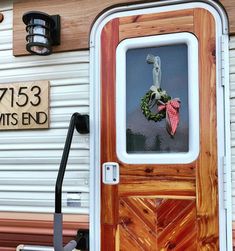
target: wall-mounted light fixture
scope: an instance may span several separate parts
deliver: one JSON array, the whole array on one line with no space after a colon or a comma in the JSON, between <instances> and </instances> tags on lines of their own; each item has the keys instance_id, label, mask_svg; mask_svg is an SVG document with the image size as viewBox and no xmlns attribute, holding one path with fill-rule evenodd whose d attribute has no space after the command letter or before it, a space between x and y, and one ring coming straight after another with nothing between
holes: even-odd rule
<instances>
[{"instance_id":1,"label":"wall-mounted light fixture","mask_svg":"<svg viewBox=\"0 0 235 251\"><path fill-rule=\"evenodd\" d=\"M28 34L26 37L27 45L26 43L26 48L30 53L40 55L48 55L52 53L52 46L55 45L59 45L60 43L60 16L58 15L51 15L51 16L45 13L37 11L31 11L24 14L22 20L23 18L23 21L26 25L26 32L27 30Z\"/></svg>"}]
</instances>

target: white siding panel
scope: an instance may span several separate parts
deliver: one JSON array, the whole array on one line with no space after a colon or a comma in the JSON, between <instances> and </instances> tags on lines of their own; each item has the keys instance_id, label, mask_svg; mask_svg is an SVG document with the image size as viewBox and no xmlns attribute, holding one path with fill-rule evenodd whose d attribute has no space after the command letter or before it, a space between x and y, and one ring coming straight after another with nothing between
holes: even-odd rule
<instances>
[{"instance_id":1,"label":"white siding panel","mask_svg":"<svg viewBox=\"0 0 235 251\"><path fill-rule=\"evenodd\" d=\"M8 171L14 171L14 172L18 171L22 172L26 171L30 174L31 173L27 171L48 171L53 170L51 171L56 171L58 170L58 166L50 163L39 163L41 164L34 163L28 164L30 163L19 163L16 168L16 166L13 162L13 164L9 163L11 164L5 164L0 166L0 171L5 171L9 172L9 176L11 172ZM77 163L71 163L73 162L69 161L69 165L66 170L67 170L69 174L69 171L85 171L89 170L89 163L87 158L80 158L80 162L79 159L75 162Z\"/></svg>"},{"instance_id":2,"label":"white siding panel","mask_svg":"<svg viewBox=\"0 0 235 251\"><path fill-rule=\"evenodd\" d=\"M12 5L9 5L9 1L1 1L0 11L4 14L4 20L0 26L0 68L1 74L0 83L9 83L23 81L50 80L50 129L42 130L0 131L0 211L45 212L53 212L54 208L54 188L69 123L72 113L76 112L85 113L89 112L89 51L58 53L46 57L34 56L14 57L12 50ZM64 182L62 200L63 212L68 213L81 213L88 214L89 200L89 135L80 135L75 131Z\"/></svg>"},{"instance_id":3,"label":"white siding panel","mask_svg":"<svg viewBox=\"0 0 235 251\"><path fill-rule=\"evenodd\" d=\"M2 36L0 40L0 51L8 50L12 48L12 32L11 30L7 30L5 31L1 31L1 36ZM3 59L2 57L0 62L1 62L2 65L2 61Z\"/></svg>"},{"instance_id":4,"label":"white siding panel","mask_svg":"<svg viewBox=\"0 0 235 251\"><path fill-rule=\"evenodd\" d=\"M230 45L229 46L231 50L235 49L235 37L231 37L230 40Z\"/></svg>"},{"instance_id":5,"label":"white siding panel","mask_svg":"<svg viewBox=\"0 0 235 251\"><path fill-rule=\"evenodd\" d=\"M13 13L11 9L7 9L0 12L3 14L4 18L0 26L0 31L7 30L12 30L13 27L12 26Z\"/></svg>"},{"instance_id":6,"label":"white siding panel","mask_svg":"<svg viewBox=\"0 0 235 251\"><path fill-rule=\"evenodd\" d=\"M2 12L3 11L12 10L13 8L13 1L5 0L1 0L0 11Z\"/></svg>"},{"instance_id":7,"label":"white siding panel","mask_svg":"<svg viewBox=\"0 0 235 251\"><path fill-rule=\"evenodd\" d=\"M230 106L231 116L231 143L232 151L231 149L232 159L232 180L233 180L232 184L233 208L232 206L233 212L233 220L235 220L235 37L231 37L230 40L230 96L231 100L230 102L231 108Z\"/></svg>"}]
</instances>

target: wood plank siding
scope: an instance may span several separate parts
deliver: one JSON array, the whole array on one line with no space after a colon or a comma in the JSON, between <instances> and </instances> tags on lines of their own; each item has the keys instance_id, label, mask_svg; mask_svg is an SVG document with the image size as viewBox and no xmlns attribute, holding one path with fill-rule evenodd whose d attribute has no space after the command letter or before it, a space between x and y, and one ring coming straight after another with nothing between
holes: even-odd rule
<instances>
[{"instance_id":1,"label":"wood plank siding","mask_svg":"<svg viewBox=\"0 0 235 251\"><path fill-rule=\"evenodd\" d=\"M57 0L50 1L49 6L47 0L19 0L14 3L14 22L13 33L14 55L17 56L29 54L28 53L25 48L25 26L22 21L22 16L24 13L33 9L40 11L44 11L50 14L60 14L62 19L62 26L61 33L62 37L61 41L61 45L54 47L55 52L89 49L89 37L91 26L99 15L106 9L116 6L133 3L142 3L142 0L96 0L94 5L92 0L75 0L71 1ZM223 4L229 16L230 22L230 32L235 34L235 7L233 0L221 0L220 2ZM153 0L147 0L146 2L153 2Z\"/></svg>"}]
</instances>

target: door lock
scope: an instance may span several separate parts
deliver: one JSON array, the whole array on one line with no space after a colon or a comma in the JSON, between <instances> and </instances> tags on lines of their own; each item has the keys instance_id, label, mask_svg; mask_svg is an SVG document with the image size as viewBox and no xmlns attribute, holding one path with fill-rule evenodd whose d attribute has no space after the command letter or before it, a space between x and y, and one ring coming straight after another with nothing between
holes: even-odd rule
<instances>
[{"instance_id":1,"label":"door lock","mask_svg":"<svg viewBox=\"0 0 235 251\"><path fill-rule=\"evenodd\" d=\"M107 163L103 163L102 167L103 175L103 183L105 184L114 185L119 183L119 164L115 162L105 162Z\"/></svg>"}]
</instances>

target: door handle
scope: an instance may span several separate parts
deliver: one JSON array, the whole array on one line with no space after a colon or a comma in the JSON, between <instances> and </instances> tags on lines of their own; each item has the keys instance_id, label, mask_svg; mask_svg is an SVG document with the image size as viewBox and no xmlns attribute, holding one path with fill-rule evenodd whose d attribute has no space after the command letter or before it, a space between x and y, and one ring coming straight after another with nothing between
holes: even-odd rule
<instances>
[{"instance_id":1,"label":"door handle","mask_svg":"<svg viewBox=\"0 0 235 251\"><path fill-rule=\"evenodd\" d=\"M103 183L106 184L111 185L115 185L119 183L119 164L115 162L106 162L102 164L103 178Z\"/></svg>"}]
</instances>

